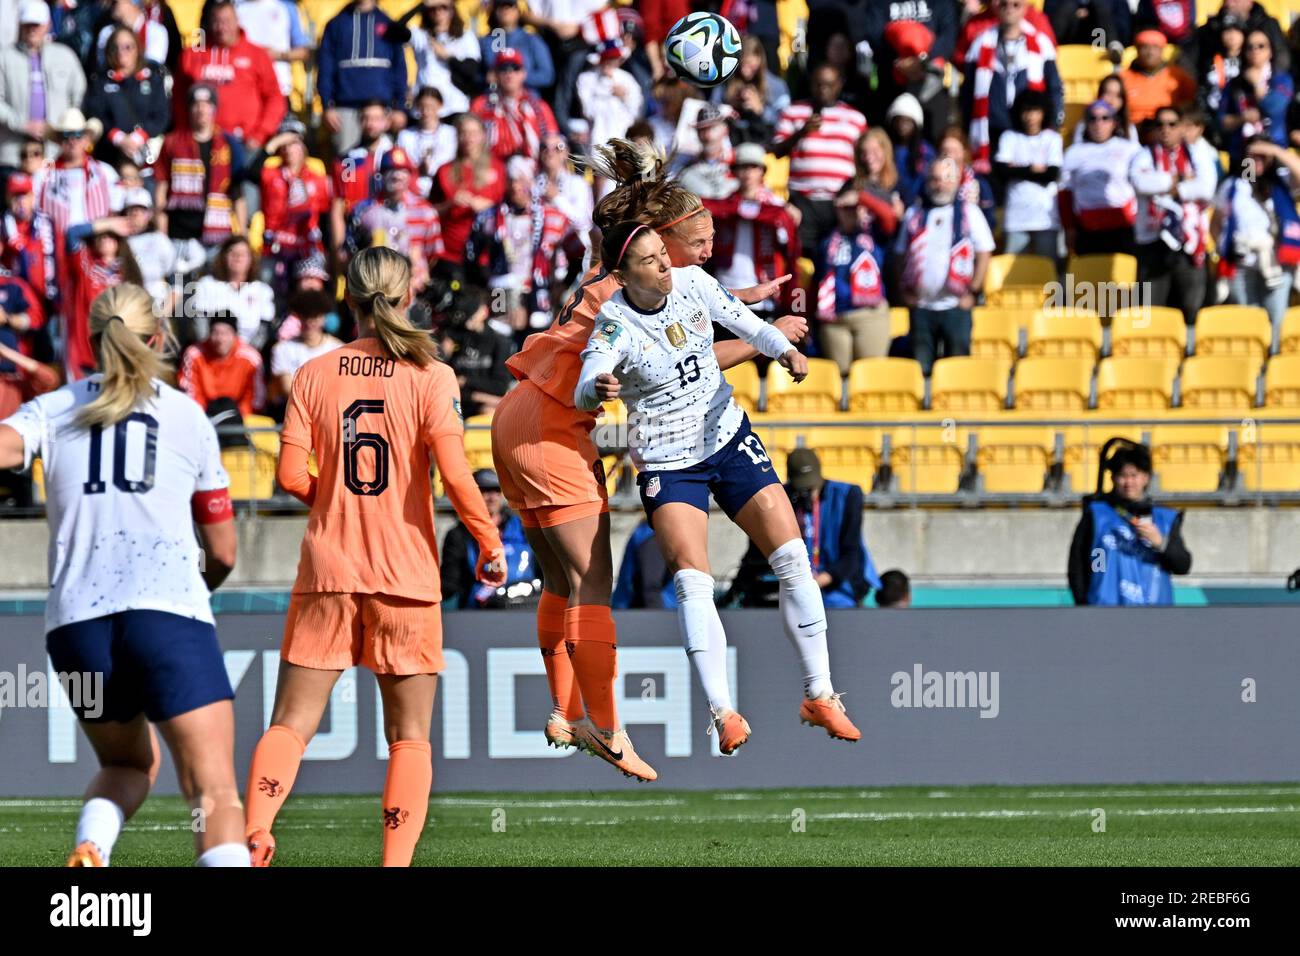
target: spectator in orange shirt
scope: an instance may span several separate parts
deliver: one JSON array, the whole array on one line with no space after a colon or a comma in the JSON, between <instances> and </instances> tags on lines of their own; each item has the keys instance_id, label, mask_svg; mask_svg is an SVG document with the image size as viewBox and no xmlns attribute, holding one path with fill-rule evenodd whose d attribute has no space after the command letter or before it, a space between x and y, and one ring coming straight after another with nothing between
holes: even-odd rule
<instances>
[{"instance_id":1,"label":"spectator in orange shirt","mask_svg":"<svg viewBox=\"0 0 1300 956\"><path fill-rule=\"evenodd\" d=\"M1155 117L1160 108L1176 106L1182 109L1191 103L1196 93L1196 86L1191 76L1175 63L1165 63L1164 55L1168 40L1159 30L1142 30L1135 39L1137 54L1131 66L1121 71L1120 75L1125 88L1130 122L1138 124Z\"/></svg>"},{"instance_id":2,"label":"spectator in orange shirt","mask_svg":"<svg viewBox=\"0 0 1300 956\"><path fill-rule=\"evenodd\" d=\"M189 347L184 353L179 378L179 386L206 411L214 400L224 397L234 401L244 418L263 408L265 400L262 359L259 353L239 338L236 318L228 313L220 313L209 317L209 334L205 340Z\"/></svg>"}]
</instances>

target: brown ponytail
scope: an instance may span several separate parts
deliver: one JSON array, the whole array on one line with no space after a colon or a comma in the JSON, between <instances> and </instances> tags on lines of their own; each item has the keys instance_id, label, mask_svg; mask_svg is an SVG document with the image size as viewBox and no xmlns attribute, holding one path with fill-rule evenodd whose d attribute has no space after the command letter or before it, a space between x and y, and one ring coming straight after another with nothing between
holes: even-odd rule
<instances>
[{"instance_id":1,"label":"brown ponytail","mask_svg":"<svg viewBox=\"0 0 1300 956\"><path fill-rule=\"evenodd\" d=\"M596 204L593 214L593 223L605 233L621 222L639 220L657 229L665 224L681 222L704 208L701 199L674 180L665 177L666 159L662 153L652 148L639 146L626 140L615 138L594 150L594 154L587 162L596 173L614 182L617 186Z\"/></svg>"}]
</instances>

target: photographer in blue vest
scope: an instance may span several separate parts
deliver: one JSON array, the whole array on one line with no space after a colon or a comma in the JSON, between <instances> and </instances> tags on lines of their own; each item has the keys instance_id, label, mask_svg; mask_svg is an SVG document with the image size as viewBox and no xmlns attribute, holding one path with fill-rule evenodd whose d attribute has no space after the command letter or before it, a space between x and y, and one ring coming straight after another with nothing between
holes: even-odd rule
<instances>
[{"instance_id":1,"label":"photographer in blue vest","mask_svg":"<svg viewBox=\"0 0 1300 956\"><path fill-rule=\"evenodd\" d=\"M1071 545L1068 569L1069 584L1076 605L1098 606L1165 606L1174 604L1171 575L1187 575L1193 560L1180 535L1184 512L1154 505L1146 495L1152 472L1151 455L1146 446L1113 437L1102 449L1097 493L1084 498L1082 515ZM1105 472L1112 476L1112 489L1103 493L1101 489Z\"/></svg>"},{"instance_id":2,"label":"photographer in blue vest","mask_svg":"<svg viewBox=\"0 0 1300 956\"><path fill-rule=\"evenodd\" d=\"M441 588L444 608L489 609L535 607L541 596L541 570L528 544L520 518L506 506L497 475L491 468L475 470L473 477L491 516L497 524L504 548L507 576L505 584L497 588L478 582L475 573L479 554L477 541L460 520L444 537L441 553Z\"/></svg>"},{"instance_id":3,"label":"photographer in blue vest","mask_svg":"<svg viewBox=\"0 0 1300 956\"><path fill-rule=\"evenodd\" d=\"M881 582L862 534L863 492L858 485L823 479L818 456L810 448L796 448L788 456L785 489L791 501L807 547L815 580L821 589L824 604L827 609L858 607L873 588L880 588ZM779 582L771 571L766 557L751 543L723 604L732 606L753 607L777 607Z\"/></svg>"}]
</instances>

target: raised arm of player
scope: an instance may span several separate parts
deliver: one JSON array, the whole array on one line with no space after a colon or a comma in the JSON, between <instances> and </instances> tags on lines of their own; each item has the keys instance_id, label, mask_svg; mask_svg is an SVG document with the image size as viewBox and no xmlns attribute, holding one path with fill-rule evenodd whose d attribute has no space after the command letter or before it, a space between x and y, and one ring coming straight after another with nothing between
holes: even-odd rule
<instances>
[{"instance_id":1,"label":"raised arm of player","mask_svg":"<svg viewBox=\"0 0 1300 956\"><path fill-rule=\"evenodd\" d=\"M758 349L740 339L732 339L714 344L714 353L720 369L725 370L754 359L761 354ZM808 324L804 316L788 315L776 320L772 323L791 343L798 344L804 340L808 332Z\"/></svg>"}]
</instances>

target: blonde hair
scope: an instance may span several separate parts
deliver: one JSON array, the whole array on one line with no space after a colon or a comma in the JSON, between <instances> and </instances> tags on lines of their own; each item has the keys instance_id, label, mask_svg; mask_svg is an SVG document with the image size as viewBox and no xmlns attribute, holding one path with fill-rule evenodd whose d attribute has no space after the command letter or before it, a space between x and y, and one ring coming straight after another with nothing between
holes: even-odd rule
<instances>
[{"instance_id":1,"label":"blonde hair","mask_svg":"<svg viewBox=\"0 0 1300 956\"><path fill-rule=\"evenodd\" d=\"M878 127L871 127L863 133L855 144L854 156L857 169L857 183L858 187L877 186L886 190L894 190L897 186L899 178L894 158L893 144L886 132ZM866 142L875 142L882 152L883 160L879 178L873 182L870 177L870 173L862 157L862 148Z\"/></svg>"},{"instance_id":2,"label":"blonde hair","mask_svg":"<svg viewBox=\"0 0 1300 956\"><path fill-rule=\"evenodd\" d=\"M663 152L652 147L638 145L625 139L615 138L596 148L587 163L596 173L614 182L617 186L596 204L592 222L604 232L622 222L637 220L660 230L664 224L675 223L669 234L684 220L705 208L700 197L664 175L668 159Z\"/></svg>"},{"instance_id":3,"label":"blonde hair","mask_svg":"<svg viewBox=\"0 0 1300 956\"><path fill-rule=\"evenodd\" d=\"M167 325L155 314L153 297L138 284L123 283L105 290L92 302L89 315L89 330L102 376L99 395L78 413L78 423L87 426L107 426L119 422L155 393L154 379L163 378L168 372L160 350L168 340Z\"/></svg>"},{"instance_id":4,"label":"blonde hair","mask_svg":"<svg viewBox=\"0 0 1300 956\"><path fill-rule=\"evenodd\" d=\"M409 361L422 368L437 360L436 346L430 334L413 326L400 306L410 289L411 267L407 257L388 247L371 247L362 250L352 259L348 269L346 287L349 301L358 314L369 319L384 350L394 359Z\"/></svg>"}]
</instances>

